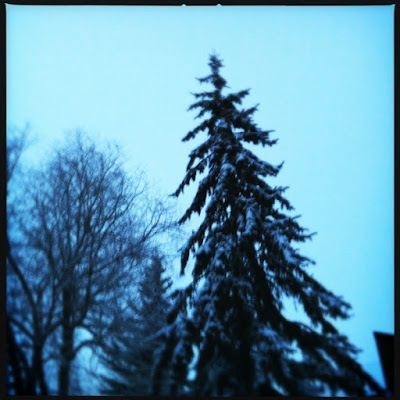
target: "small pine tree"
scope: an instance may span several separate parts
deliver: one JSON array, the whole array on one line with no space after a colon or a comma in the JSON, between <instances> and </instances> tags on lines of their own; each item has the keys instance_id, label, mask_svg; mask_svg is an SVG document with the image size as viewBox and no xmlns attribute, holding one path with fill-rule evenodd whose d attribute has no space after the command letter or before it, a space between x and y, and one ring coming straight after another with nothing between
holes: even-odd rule
<instances>
[{"instance_id":1,"label":"small pine tree","mask_svg":"<svg viewBox=\"0 0 400 400\"><path fill-rule=\"evenodd\" d=\"M114 336L109 346L105 348L102 358L104 364L109 372L102 377L103 383L102 393L106 395L149 395L151 390L152 367L154 360L154 350L160 346L157 332L166 325L166 313L169 305L168 300L168 292L172 283L169 277L165 276L165 270L162 257L158 254L154 254L150 265L146 269L138 290L138 299L137 303L131 303L127 314L122 325L118 323L121 334Z\"/></svg>"},{"instance_id":2,"label":"small pine tree","mask_svg":"<svg viewBox=\"0 0 400 400\"><path fill-rule=\"evenodd\" d=\"M350 395L364 395L368 389L379 390L377 383L363 370L354 357L358 350L335 328L330 320L349 317L350 304L326 289L306 272L306 266L314 262L303 256L293 247L293 243L306 241L312 237L287 213L294 208L284 196L285 187L270 187L265 178L277 176L283 164L275 166L256 157L244 144L273 146L277 140L269 138L272 131L263 131L253 121L252 116L258 107L238 109L243 100L249 93L249 89L225 95L222 90L227 87L225 79L220 75L221 61L216 55L211 55L209 63L211 74L198 80L213 85L213 90L194 94L196 101L188 110L199 109L198 118L207 117L182 140L188 141L204 130L208 138L190 153L186 174L174 196L179 196L187 185L199 174L205 173L193 201L179 222L183 224L194 213L204 212L204 217L197 231L192 234L182 251L181 270L183 274L191 252L194 256L193 281L188 287L174 294L175 301L168 317L168 325L164 332L164 341L158 353L154 377L159 380L163 377L168 383L171 394L222 395L317 395L342 391ZM302 305L310 320L310 324L289 320L283 314L283 294ZM156 394L159 387L154 384Z\"/></svg>"}]
</instances>

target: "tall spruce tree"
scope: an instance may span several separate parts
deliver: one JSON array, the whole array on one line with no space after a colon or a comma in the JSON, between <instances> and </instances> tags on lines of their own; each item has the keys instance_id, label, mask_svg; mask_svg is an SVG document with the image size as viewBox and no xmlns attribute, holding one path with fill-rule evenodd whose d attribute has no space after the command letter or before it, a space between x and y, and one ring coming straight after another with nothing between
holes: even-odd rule
<instances>
[{"instance_id":1,"label":"tall spruce tree","mask_svg":"<svg viewBox=\"0 0 400 400\"><path fill-rule=\"evenodd\" d=\"M159 381L162 377L169 383L170 394L221 395L314 395L343 392L349 395L364 395L370 390L380 390L379 385L364 371L354 357L358 351L332 324L332 319L349 317L350 305L317 282L305 269L313 261L303 256L293 247L294 243L307 241L311 236L288 212L294 208L284 196L285 187L272 187L265 178L277 176L283 164L275 166L256 157L244 144L271 146L278 140L269 138L272 131L261 130L253 121L252 116L258 107L243 109L238 108L250 90L223 95L223 89L227 87L225 79L220 75L221 61L216 55L211 55L209 63L211 74L198 80L212 85L213 90L194 94L196 101L188 110L199 109L197 118L206 117L201 123L184 137L183 142L192 139L199 133L205 131L208 138L190 154L185 177L174 195L179 196L187 185L199 174L204 173L193 201L179 222L183 224L194 213L204 212L204 219L182 250L181 271L183 275L191 252L194 258L193 279L187 288L174 292L175 300L168 317L168 325L164 330L164 341L157 358L154 377ZM302 305L310 320L309 324L291 320L284 316L283 295ZM157 394L158 385L153 387Z\"/></svg>"}]
</instances>

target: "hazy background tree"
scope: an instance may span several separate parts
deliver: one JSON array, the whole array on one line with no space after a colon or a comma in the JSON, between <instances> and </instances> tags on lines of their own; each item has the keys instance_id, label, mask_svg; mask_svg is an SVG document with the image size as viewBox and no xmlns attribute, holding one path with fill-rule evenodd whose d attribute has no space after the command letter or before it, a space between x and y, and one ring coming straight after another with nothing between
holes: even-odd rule
<instances>
[{"instance_id":1,"label":"hazy background tree","mask_svg":"<svg viewBox=\"0 0 400 400\"><path fill-rule=\"evenodd\" d=\"M99 356L106 369L106 374L102 374L101 380L103 383L101 392L105 395L152 395L151 382L155 351L160 345L160 338L157 334L166 324L166 317L169 304L168 297L172 282L166 271L165 259L156 249L147 263L142 269L137 292L119 313L115 315L109 334L104 337Z\"/></svg>"},{"instance_id":2,"label":"hazy background tree","mask_svg":"<svg viewBox=\"0 0 400 400\"><path fill-rule=\"evenodd\" d=\"M55 360L58 365L58 394L65 395L69 394L71 364L80 350L86 346L96 346L113 318L110 305L134 287L140 265L149 257L149 249L154 245L153 239L173 227L168 206L160 199L150 200L146 182L142 174L131 176L124 170L122 159L116 146L101 147L85 135L78 133L69 138L63 146L55 150L46 164L41 169L30 174L30 185L25 187L23 206L10 220L10 249L7 266L7 313L18 345L30 361L30 371L35 374L32 394L47 394L48 390L44 372L46 361ZM92 334L87 340L80 340L82 329ZM10 151L10 161L15 158ZM8 209L12 210L11 200Z\"/></svg>"},{"instance_id":3,"label":"hazy background tree","mask_svg":"<svg viewBox=\"0 0 400 400\"><path fill-rule=\"evenodd\" d=\"M21 201L18 183L24 178L20 160L24 150L29 146L29 125L22 129L14 127L9 129L7 139L7 161L6 165L7 205L6 261L7 269L7 350L7 392L19 395L24 395L40 393L47 394L47 388L43 376L43 370L40 360L40 354L43 346L41 332L37 330L39 322L35 306L35 300L24 276L10 247L9 235L15 233L15 227L13 223L20 210ZM17 313L29 314L31 319L32 332L27 331L24 325L14 318ZM24 301L19 302L12 299L20 299Z\"/></svg>"},{"instance_id":4,"label":"hazy background tree","mask_svg":"<svg viewBox=\"0 0 400 400\"><path fill-rule=\"evenodd\" d=\"M179 222L184 224L194 212L202 215L202 221L198 229L191 235L182 251L182 274L185 269L190 253L194 256L193 281L187 288L175 292L175 302L169 316L155 371L155 378L163 377L169 386L171 394L216 395L300 395L311 396L343 392L349 395L364 395L372 390L379 390L379 386L369 374L364 371L355 358L358 351L332 324L332 320L349 318L350 305L317 282L305 269L313 262L299 253L294 244L308 240L312 237L289 212L294 209L284 195L285 187L273 187L265 181L279 174L282 165L275 166L258 158L249 149L248 145L273 146L278 140L269 138L271 131L263 131L253 121L252 116L258 107L238 108L250 90L244 90L226 95L221 92L229 86L219 72L223 62L215 55L211 55L209 63L211 74L198 80L212 85L212 90L194 94L196 101L188 110L199 110L196 118L204 118L201 123L184 137L182 141L188 141L201 132L206 131L207 139L190 153L186 174L175 195L180 195L186 186L204 172L193 201ZM284 298L292 299L304 309L308 322L292 320L285 315ZM153 387L158 392L158 380Z\"/></svg>"}]
</instances>

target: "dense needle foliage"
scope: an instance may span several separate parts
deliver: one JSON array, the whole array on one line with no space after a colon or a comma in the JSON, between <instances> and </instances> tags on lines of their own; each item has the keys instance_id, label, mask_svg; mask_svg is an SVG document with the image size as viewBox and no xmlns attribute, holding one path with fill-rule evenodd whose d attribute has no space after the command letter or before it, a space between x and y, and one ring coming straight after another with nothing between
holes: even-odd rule
<instances>
[{"instance_id":1,"label":"dense needle foliage","mask_svg":"<svg viewBox=\"0 0 400 400\"><path fill-rule=\"evenodd\" d=\"M195 212L204 216L199 227L191 236L182 250L182 274L191 254L194 258L193 279L189 287L175 292L173 305L168 316L168 324L163 333L164 341L156 358L154 391L160 392L160 378L167 382L170 394L221 395L317 395L341 391L350 395L361 395L380 388L355 360L357 349L332 325L332 320L349 318L350 305L317 282L305 269L313 261L299 253L293 246L297 242L304 242L312 237L289 213L293 208L284 195L285 187L272 187L267 179L277 175L283 165L275 166L256 157L245 145L249 144L271 146L278 140L270 138L271 131L261 130L251 118L257 107L245 109L239 107L250 90L222 94L227 85L220 73L222 62L216 55L211 55L209 63L212 73L198 81L212 85L212 90L194 94L196 101L188 110L198 110L197 118L203 118L202 122L184 137L182 141L188 141L203 131L207 136L206 140L191 152L184 179L175 193L177 197L198 175L204 174L192 203L180 220L183 225ZM309 324L291 320L284 316L283 296L293 299L302 306L309 319Z\"/></svg>"},{"instance_id":2,"label":"dense needle foliage","mask_svg":"<svg viewBox=\"0 0 400 400\"><path fill-rule=\"evenodd\" d=\"M155 253L150 264L143 271L143 275L138 288L138 297L129 303L122 314L114 316L114 328L105 339L100 358L107 371L102 377L102 393L106 395L151 395L151 376L155 350L160 344L156 333L166 324L166 313L169 305L168 298L168 292L172 283L169 277L164 276L166 272L163 259L160 254Z\"/></svg>"}]
</instances>

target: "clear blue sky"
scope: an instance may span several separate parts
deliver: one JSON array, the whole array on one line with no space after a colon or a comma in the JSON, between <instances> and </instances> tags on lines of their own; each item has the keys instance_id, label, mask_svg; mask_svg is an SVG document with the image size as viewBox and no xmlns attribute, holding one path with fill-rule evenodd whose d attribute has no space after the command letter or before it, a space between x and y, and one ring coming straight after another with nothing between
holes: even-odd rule
<instances>
[{"instance_id":1,"label":"clear blue sky","mask_svg":"<svg viewBox=\"0 0 400 400\"><path fill-rule=\"evenodd\" d=\"M275 129L280 142L272 148L256 150L259 156L273 163L285 162L283 170L273 184L289 186L286 196L301 216L301 224L318 233L311 242L302 246L303 252L318 263L312 269L314 276L335 293L342 295L353 305L354 317L337 325L362 352L358 360L379 380L383 381L372 331L394 332L393 188L393 105L393 6L323 7L153 7L123 7L23 6L7 5L7 123L9 127L30 124L36 140L27 157L43 159L54 142L62 139L65 131L81 128L95 137L116 140L129 158L131 167L141 165L161 192L170 193L175 190L183 177L189 153L196 143L181 143L181 139L195 124L193 113L185 112L194 99L189 93L205 89L194 79L208 74L208 55L214 50L223 58L225 67L222 72L232 90L252 89L245 106L261 103L254 120L264 129ZM183 211L194 191L194 187L177 205Z\"/></svg>"}]
</instances>

